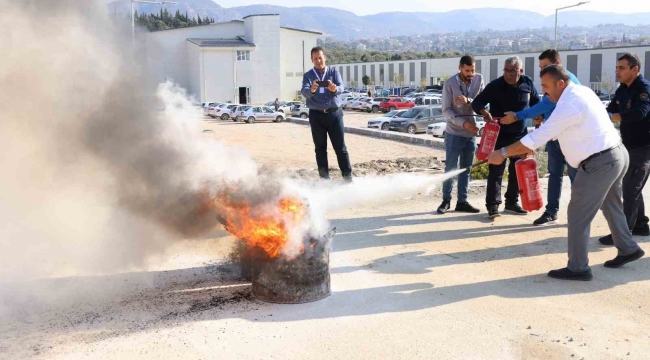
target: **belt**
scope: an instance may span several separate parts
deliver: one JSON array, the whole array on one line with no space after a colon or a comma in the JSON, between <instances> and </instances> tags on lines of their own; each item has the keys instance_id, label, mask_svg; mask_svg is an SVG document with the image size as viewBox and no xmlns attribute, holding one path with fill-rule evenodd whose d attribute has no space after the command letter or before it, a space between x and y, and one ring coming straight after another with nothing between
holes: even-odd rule
<instances>
[{"instance_id":1,"label":"belt","mask_svg":"<svg viewBox=\"0 0 650 360\"><path fill-rule=\"evenodd\" d=\"M325 113L330 113L339 110L339 107L333 107L335 108L330 108L322 110L316 109L310 109L311 112L311 110L320 112Z\"/></svg>"},{"instance_id":2,"label":"belt","mask_svg":"<svg viewBox=\"0 0 650 360\"><path fill-rule=\"evenodd\" d=\"M618 145L612 147L607 149L591 155L584 160L579 164L579 167L583 166L584 164L593 159L597 157L605 154L610 152L615 149L621 146L622 144L619 143Z\"/></svg>"}]
</instances>

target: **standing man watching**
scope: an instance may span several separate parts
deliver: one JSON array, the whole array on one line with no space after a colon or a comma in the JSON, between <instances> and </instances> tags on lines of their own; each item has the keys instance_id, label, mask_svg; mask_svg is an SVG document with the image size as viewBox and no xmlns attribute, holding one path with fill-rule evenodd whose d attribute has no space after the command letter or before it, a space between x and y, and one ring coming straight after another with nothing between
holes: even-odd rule
<instances>
[{"instance_id":1,"label":"standing man watching","mask_svg":"<svg viewBox=\"0 0 650 360\"><path fill-rule=\"evenodd\" d=\"M278 112L279 106L279 101L277 97L274 102L275 113L276 112Z\"/></svg>"},{"instance_id":2,"label":"standing man watching","mask_svg":"<svg viewBox=\"0 0 650 360\"><path fill-rule=\"evenodd\" d=\"M523 75L522 60L517 56L506 59L504 69L504 75L489 83L481 93L472 101L472 109L477 113L483 115L486 121L494 121L492 117L504 117L506 112L516 112L535 105L539 102L538 94L531 78ZM490 163L487 184L486 204L488 215L492 218L499 216L499 206L502 202L501 192L502 180L505 169L505 163ZM528 133L524 119L516 120L512 118L506 118L501 120L501 127L496 144L496 148L504 147L515 143ZM516 175L515 162L519 158L511 157L509 164L508 185L505 197L506 201L505 210L512 213L522 215L528 214L518 203L519 195L519 189ZM490 111L485 108L489 103Z\"/></svg>"},{"instance_id":3,"label":"standing man watching","mask_svg":"<svg viewBox=\"0 0 650 360\"><path fill-rule=\"evenodd\" d=\"M348 182L352 181L352 171L348 153L344 140L343 113L341 109L342 100L340 96L344 89L341 76L335 67L330 68L326 66L326 56L322 48L317 46L311 49L311 56L314 67L303 75L303 80L301 93L306 99L306 104L309 109L309 120L314 144L319 175L323 179L329 179L329 169L327 151L327 140L328 134L337 157L339 167L342 173L343 179Z\"/></svg>"},{"instance_id":4,"label":"standing man watching","mask_svg":"<svg viewBox=\"0 0 650 360\"><path fill-rule=\"evenodd\" d=\"M534 221L534 225L539 226L552 224L556 222L559 209L565 169L566 164L571 183L575 177L576 169L567 164L557 139L553 139L546 144L546 151L548 155L548 170L549 174L547 198L547 203L545 211L540 217ZM512 120L525 119L535 119L535 125L540 126L542 119L549 119L556 105L545 94L541 102L530 108L515 113L511 112L507 112L505 117L502 121L508 122ZM560 53L553 49L547 49L539 55L539 64L540 70L549 65L561 65ZM580 85L580 83L572 72L567 71L571 81L573 84Z\"/></svg>"},{"instance_id":5,"label":"standing man watching","mask_svg":"<svg viewBox=\"0 0 650 360\"><path fill-rule=\"evenodd\" d=\"M571 199L568 208L568 250L569 260L566 268L550 271L548 277L569 280L592 280L588 257L588 245L591 223L600 208L613 235L614 243L618 250L618 255L612 260L604 262L605 268L616 268L642 257L645 253L633 240L625 218L622 201L622 181L629 164L628 154L621 142L620 138L600 100L590 88L573 84L565 69L559 65L551 65L541 70L540 75L543 90L551 100L557 104L553 114L541 127L514 144L497 150L490 154L488 160L490 164L499 164L504 162L507 157L528 153L554 138L558 139L568 162L572 167L577 168L577 173L572 185Z\"/></svg>"},{"instance_id":6,"label":"standing man watching","mask_svg":"<svg viewBox=\"0 0 650 360\"><path fill-rule=\"evenodd\" d=\"M618 58L616 70L616 76L621 84L617 90L613 99L607 107L607 111L614 122L620 122L620 130L623 143L629 153L630 164L623 180L623 206L628 226L633 235L650 236L649 220L645 213L645 209L642 191L650 173L650 82L644 79L640 72L640 61L637 55L627 53ZM604 245L614 245L612 235L608 235L599 239L600 243Z\"/></svg>"},{"instance_id":7,"label":"standing man watching","mask_svg":"<svg viewBox=\"0 0 650 360\"><path fill-rule=\"evenodd\" d=\"M482 75L475 73L475 59L468 54L460 58L459 71L454 77L447 78L443 86L442 109L447 123L445 133L446 161L445 172L449 172L457 169L460 159L460 168L466 168L472 165L476 148L476 135L478 130L471 105L472 100L482 91L484 85ZM461 212L477 213L481 211L471 205L467 201L470 174L467 170L458 176L458 198L455 210ZM449 209L452 196L453 178L443 183L443 201L436 211L441 214L445 214Z\"/></svg>"}]
</instances>

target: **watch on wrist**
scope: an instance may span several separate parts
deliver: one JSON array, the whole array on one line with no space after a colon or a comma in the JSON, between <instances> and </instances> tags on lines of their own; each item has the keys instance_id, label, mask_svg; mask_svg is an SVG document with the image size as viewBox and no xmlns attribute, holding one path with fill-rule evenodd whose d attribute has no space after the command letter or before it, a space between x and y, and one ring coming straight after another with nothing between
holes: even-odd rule
<instances>
[{"instance_id":1,"label":"watch on wrist","mask_svg":"<svg viewBox=\"0 0 650 360\"><path fill-rule=\"evenodd\" d=\"M504 155L502 156L506 158L508 157L508 153L506 148L504 147L502 148L501 149L501 154Z\"/></svg>"}]
</instances>

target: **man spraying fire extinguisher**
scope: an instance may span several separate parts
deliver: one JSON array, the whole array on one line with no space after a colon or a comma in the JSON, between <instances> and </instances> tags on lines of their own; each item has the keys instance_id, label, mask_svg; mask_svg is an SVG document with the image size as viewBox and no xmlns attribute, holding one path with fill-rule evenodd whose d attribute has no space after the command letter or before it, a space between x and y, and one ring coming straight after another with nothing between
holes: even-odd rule
<instances>
[{"instance_id":1,"label":"man spraying fire extinguisher","mask_svg":"<svg viewBox=\"0 0 650 360\"><path fill-rule=\"evenodd\" d=\"M568 267L548 272L549 277L567 280L592 280L588 257L588 245L591 222L601 208L612 233L614 244L618 250L618 255L612 260L604 262L605 268L617 268L642 257L644 252L633 239L624 214L622 200L622 181L629 164L629 155L599 98L590 88L572 83L566 70L560 65L550 65L541 70L540 75L543 91L556 105L555 110L540 128L513 144L496 150L489 155L488 162L494 165L502 164L508 157L529 153L552 139L557 138L569 165L578 169L571 188L571 197L568 209Z\"/></svg>"}]
</instances>

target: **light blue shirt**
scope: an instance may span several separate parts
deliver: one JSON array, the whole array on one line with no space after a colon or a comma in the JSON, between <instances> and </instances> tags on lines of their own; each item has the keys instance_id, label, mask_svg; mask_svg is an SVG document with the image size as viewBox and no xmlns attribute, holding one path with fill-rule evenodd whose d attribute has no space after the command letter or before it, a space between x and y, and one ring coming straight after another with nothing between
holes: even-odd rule
<instances>
[{"instance_id":1,"label":"light blue shirt","mask_svg":"<svg viewBox=\"0 0 650 360\"><path fill-rule=\"evenodd\" d=\"M555 108L556 104L551 101L546 95L544 95L541 102L532 107L523 110L516 113L516 115L519 121L523 121L527 119L531 119L543 114L545 119L549 119ZM571 82L577 85L581 85L579 81L575 75L568 71L567 72L570 78Z\"/></svg>"},{"instance_id":2,"label":"light blue shirt","mask_svg":"<svg viewBox=\"0 0 650 360\"><path fill-rule=\"evenodd\" d=\"M323 74L319 73L314 67L303 75L303 79L301 93L306 99L306 104L309 109L322 110L341 107L342 103L341 95L344 89L341 76L336 68L327 66ZM317 89L315 94L311 94L311 87L314 80L319 81L326 81L330 80L336 85L337 89L334 93L326 88L321 88Z\"/></svg>"}]
</instances>

